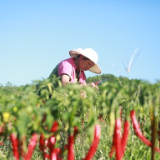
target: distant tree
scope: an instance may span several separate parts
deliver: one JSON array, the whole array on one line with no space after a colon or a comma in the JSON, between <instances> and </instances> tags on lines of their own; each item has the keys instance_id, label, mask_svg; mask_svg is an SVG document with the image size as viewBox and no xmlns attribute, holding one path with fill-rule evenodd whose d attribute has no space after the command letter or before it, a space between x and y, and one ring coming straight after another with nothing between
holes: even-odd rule
<instances>
[{"instance_id":1,"label":"distant tree","mask_svg":"<svg viewBox=\"0 0 160 160\"><path fill-rule=\"evenodd\" d=\"M100 80L103 82L107 81L111 81L115 80L116 77L114 75L110 74L104 74L100 75L97 75L92 77L88 77L86 80L87 83L94 82L96 82Z\"/></svg>"}]
</instances>

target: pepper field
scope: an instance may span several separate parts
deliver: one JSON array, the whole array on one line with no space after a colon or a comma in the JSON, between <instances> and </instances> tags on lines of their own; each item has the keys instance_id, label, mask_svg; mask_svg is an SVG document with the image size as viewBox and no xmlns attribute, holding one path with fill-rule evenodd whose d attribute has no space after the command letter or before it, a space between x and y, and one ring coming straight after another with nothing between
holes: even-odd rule
<instances>
[{"instance_id":1,"label":"pepper field","mask_svg":"<svg viewBox=\"0 0 160 160\"><path fill-rule=\"evenodd\" d=\"M151 84L140 80L130 80L126 78L117 78L104 82L99 85L99 90L95 90L90 87L81 87L75 84L69 85L63 88L59 80L55 78L51 79L45 79L41 81L36 81L32 84L18 87L10 85L6 86L0 86L0 159L7 160L29 159L38 160L48 159L55 160L75 160L87 160L91 159L96 160L105 160L109 159L114 160L141 160L160 159L160 119L159 115L160 105L160 83ZM87 95L87 97L83 99L82 90Z\"/></svg>"}]
</instances>

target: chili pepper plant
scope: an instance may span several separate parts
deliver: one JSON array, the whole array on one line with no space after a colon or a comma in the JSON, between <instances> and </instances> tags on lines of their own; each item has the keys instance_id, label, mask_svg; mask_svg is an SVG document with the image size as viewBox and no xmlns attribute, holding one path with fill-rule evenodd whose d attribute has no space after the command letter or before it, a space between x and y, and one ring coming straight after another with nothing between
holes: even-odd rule
<instances>
[{"instance_id":1,"label":"chili pepper plant","mask_svg":"<svg viewBox=\"0 0 160 160\"><path fill-rule=\"evenodd\" d=\"M137 159L160 159L159 138L159 131L160 113L159 109L160 103L160 83L151 84L147 82L139 80L130 80L124 77L109 80L98 85L100 90L96 90L90 87L81 87L76 84L68 85L64 88L58 79L54 77L51 79L46 79L35 81L31 84L23 86L13 86L10 84L7 86L0 86L0 159L58 159L77 159L84 160L91 159L95 160L100 159L115 159L119 160L124 159L128 160ZM86 99L80 94L82 90L86 93Z\"/></svg>"}]
</instances>

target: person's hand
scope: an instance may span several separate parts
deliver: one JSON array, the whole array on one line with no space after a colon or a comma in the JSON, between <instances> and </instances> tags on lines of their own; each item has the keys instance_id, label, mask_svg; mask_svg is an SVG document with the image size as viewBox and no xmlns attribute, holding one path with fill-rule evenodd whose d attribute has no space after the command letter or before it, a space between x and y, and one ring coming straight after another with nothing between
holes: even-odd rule
<instances>
[{"instance_id":1,"label":"person's hand","mask_svg":"<svg viewBox=\"0 0 160 160\"><path fill-rule=\"evenodd\" d=\"M93 88L99 89L100 88L96 85L94 85L96 84L92 82L92 83L87 84Z\"/></svg>"},{"instance_id":2,"label":"person's hand","mask_svg":"<svg viewBox=\"0 0 160 160\"><path fill-rule=\"evenodd\" d=\"M80 90L80 96L83 100L84 97L85 100L86 96L87 98L85 90Z\"/></svg>"},{"instance_id":3,"label":"person's hand","mask_svg":"<svg viewBox=\"0 0 160 160\"><path fill-rule=\"evenodd\" d=\"M85 83L80 83L81 88L82 87L88 85Z\"/></svg>"}]
</instances>

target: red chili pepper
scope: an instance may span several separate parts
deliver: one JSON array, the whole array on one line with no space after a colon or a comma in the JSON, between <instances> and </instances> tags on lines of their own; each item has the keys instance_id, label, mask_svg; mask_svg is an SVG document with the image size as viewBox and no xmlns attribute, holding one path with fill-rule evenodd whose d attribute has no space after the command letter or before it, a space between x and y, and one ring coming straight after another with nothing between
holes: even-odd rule
<instances>
[{"instance_id":1,"label":"red chili pepper","mask_svg":"<svg viewBox=\"0 0 160 160\"><path fill-rule=\"evenodd\" d=\"M38 134L34 133L31 138L30 142L28 146L28 151L24 159L26 160L30 160L31 158L35 147L38 139Z\"/></svg>"},{"instance_id":2,"label":"red chili pepper","mask_svg":"<svg viewBox=\"0 0 160 160\"><path fill-rule=\"evenodd\" d=\"M74 156L74 135L69 135L68 140L68 160L74 160L75 159Z\"/></svg>"},{"instance_id":3,"label":"red chili pepper","mask_svg":"<svg viewBox=\"0 0 160 160\"><path fill-rule=\"evenodd\" d=\"M60 148L55 148L51 151L53 152L50 154L50 160L62 160L61 156L60 155L61 151Z\"/></svg>"},{"instance_id":4,"label":"red chili pepper","mask_svg":"<svg viewBox=\"0 0 160 160\"><path fill-rule=\"evenodd\" d=\"M78 133L78 129L75 125L74 130L74 138Z\"/></svg>"},{"instance_id":5,"label":"red chili pepper","mask_svg":"<svg viewBox=\"0 0 160 160\"><path fill-rule=\"evenodd\" d=\"M0 136L4 135L3 134L3 129L0 125Z\"/></svg>"},{"instance_id":6,"label":"red chili pepper","mask_svg":"<svg viewBox=\"0 0 160 160\"><path fill-rule=\"evenodd\" d=\"M135 111L133 111L135 110L131 111L131 117L134 129L136 134L144 143L150 147L151 147L152 143L143 135L141 131L140 126L135 116ZM155 151L156 151L160 153L160 149L159 149L155 147Z\"/></svg>"},{"instance_id":7,"label":"red chili pepper","mask_svg":"<svg viewBox=\"0 0 160 160\"><path fill-rule=\"evenodd\" d=\"M116 139L115 134L116 136L116 128L114 128L114 131L112 145L111 150L109 154L110 159L113 155L115 151L115 147ZM122 107L120 107L120 115L121 119L120 119L122 123Z\"/></svg>"},{"instance_id":8,"label":"red chili pepper","mask_svg":"<svg viewBox=\"0 0 160 160\"><path fill-rule=\"evenodd\" d=\"M58 122L56 121L55 120L50 131L51 132L56 132L58 128Z\"/></svg>"},{"instance_id":9,"label":"red chili pepper","mask_svg":"<svg viewBox=\"0 0 160 160\"><path fill-rule=\"evenodd\" d=\"M14 133L13 133L10 135L13 149L13 155L15 159L15 160L19 160L19 156L18 147L18 140Z\"/></svg>"},{"instance_id":10,"label":"red chili pepper","mask_svg":"<svg viewBox=\"0 0 160 160\"><path fill-rule=\"evenodd\" d=\"M49 139L48 148L49 146L50 153L50 157L48 157L52 160L62 160L61 155L61 150L58 148L54 148L56 141L56 137L55 136L51 136ZM51 128L50 132L56 132L58 128L58 123L56 120L53 124L52 128Z\"/></svg>"},{"instance_id":11,"label":"red chili pepper","mask_svg":"<svg viewBox=\"0 0 160 160\"><path fill-rule=\"evenodd\" d=\"M46 158L55 160L59 160L61 159L59 154L61 153L57 151L60 151L60 149L56 148L54 148L55 142L56 144L56 139L54 135L49 138L50 139L45 140L43 134L41 134L40 139L40 149L43 153L43 157ZM50 132L56 132L58 128L58 123L56 120L53 124L51 129ZM49 147L50 153L50 154L49 156L46 152L46 147ZM43 121L45 121L46 117L45 115Z\"/></svg>"},{"instance_id":12,"label":"red chili pepper","mask_svg":"<svg viewBox=\"0 0 160 160\"><path fill-rule=\"evenodd\" d=\"M0 136L2 136L5 129L5 127L4 126L0 126Z\"/></svg>"},{"instance_id":13,"label":"red chili pepper","mask_svg":"<svg viewBox=\"0 0 160 160\"><path fill-rule=\"evenodd\" d=\"M131 118L135 132L138 137L146 144L150 147L151 147L151 142L147 139L146 138L142 133L140 127L140 126L137 120L135 115L135 111L133 109L131 112Z\"/></svg>"},{"instance_id":14,"label":"red chili pepper","mask_svg":"<svg viewBox=\"0 0 160 160\"><path fill-rule=\"evenodd\" d=\"M121 142L121 146L122 150L121 149L122 154L121 152L122 158L123 158L126 147L129 134L129 128L130 124L128 120L125 120L124 129L124 130Z\"/></svg>"},{"instance_id":15,"label":"red chili pepper","mask_svg":"<svg viewBox=\"0 0 160 160\"><path fill-rule=\"evenodd\" d=\"M122 159L125 151L126 146L129 133L129 121L126 120L124 126L124 130L123 135L121 140L121 144L122 152L121 150L122 154L121 152L122 155ZM109 154L110 159L113 155L115 151L115 142L116 144L115 135L115 129L114 131L113 140L111 150Z\"/></svg>"},{"instance_id":16,"label":"red chili pepper","mask_svg":"<svg viewBox=\"0 0 160 160\"><path fill-rule=\"evenodd\" d=\"M102 81L100 80L96 82L93 84L97 85Z\"/></svg>"},{"instance_id":17,"label":"red chili pepper","mask_svg":"<svg viewBox=\"0 0 160 160\"><path fill-rule=\"evenodd\" d=\"M47 159L45 158L50 159L50 156L47 154L45 154L44 157L44 159Z\"/></svg>"},{"instance_id":18,"label":"red chili pepper","mask_svg":"<svg viewBox=\"0 0 160 160\"><path fill-rule=\"evenodd\" d=\"M63 160L61 157L61 149L60 148L56 148L57 158L57 160Z\"/></svg>"},{"instance_id":19,"label":"red chili pepper","mask_svg":"<svg viewBox=\"0 0 160 160\"><path fill-rule=\"evenodd\" d=\"M100 137L101 129L99 125L96 125L95 127L94 140L90 148L88 153L87 154L84 160L91 160L95 153L97 149Z\"/></svg>"},{"instance_id":20,"label":"red chili pepper","mask_svg":"<svg viewBox=\"0 0 160 160\"><path fill-rule=\"evenodd\" d=\"M41 133L39 141L40 147L41 152L42 150L43 157L44 159L47 158L49 159L50 157L46 152L46 146L47 146L49 145L45 143L49 141L44 139L44 135L42 134Z\"/></svg>"},{"instance_id":21,"label":"red chili pepper","mask_svg":"<svg viewBox=\"0 0 160 160\"><path fill-rule=\"evenodd\" d=\"M68 149L68 160L71 159L75 160L74 159L74 148L73 150L74 144L74 139L75 137L78 133L78 129L75 125L74 130L74 131L73 135L69 135L68 138L68 144L64 146L64 149Z\"/></svg>"},{"instance_id":22,"label":"red chili pepper","mask_svg":"<svg viewBox=\"0 0 160 160\"><path fill-rule=\"evenodd\" d=\"M121 149L121 119L119 118L117 118L115 122L115 142L116 156L116 160L121 160L121 154L122 156L121 152L122 154Z\"/></svg>"},{"instance_id":23,"label":"red chili pepper","mask_svg":"<svg viewBox=\"0 0 160 160\"><path fill-rule=\"evenodd\" d=\"M45 142L44 137L43 133L42 135L41 133L39 141L40 146L40 150L43 151L44 149Z\"/></svg>"},{"instance_id":24,"label":"red chili pepper","mask_svg":"<svg viewBox=\"0 0 160 160\"><path fill-rule=\"evenodd\" d=\"M50 154L50 159L53 160L57 160L57 151L58 150L54 149L53 150Z\"/></svg>"},{"instance_id":25,"label":"red chili pepper","mask_svg":"<svg viewBox=\"0 0 160 160\"><path fill-rule=\"evenodd\" d=\"M56 137L55 136L51 136L49 139L49 145L50 155L50 159L53 160L57 160L57 153L55 151L54 146L56 142Z\"/></svg>"}]
</instances>

